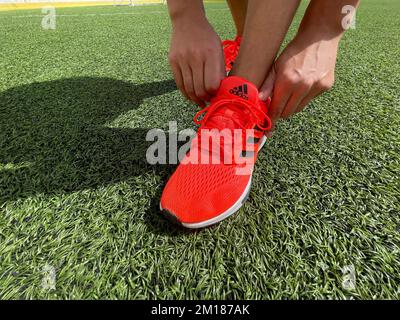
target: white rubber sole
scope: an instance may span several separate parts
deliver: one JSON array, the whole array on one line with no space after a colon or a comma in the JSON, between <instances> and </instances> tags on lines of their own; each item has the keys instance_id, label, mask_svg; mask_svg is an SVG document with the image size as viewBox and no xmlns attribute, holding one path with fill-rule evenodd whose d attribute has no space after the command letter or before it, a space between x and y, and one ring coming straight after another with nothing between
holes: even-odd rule
<instances>
[{"instance_id":1,"label":"white rubber sole","mask_svg":"<svg viewBox=\"0 0 400 320\"><path fill-rule=\"evenodd\" d=\"M267 139L266 135L263 135L262 139L261 137L260 147L259 145L259 150L261 150L264 146L267 140Z\"/></svg>"},{"instance_id":2,"label":"white rubber sole","mask_svg":"<svg viewBox=\"0 0 400 320\"><path fill-rule=\"evenodd\" d=\"M250 193L251 186L252 180L252 176L251 176L247 185L241 196L239 198L234 205L224 212L217 216L211 219L204 221L196 223L184 223L178 220L174 214L170 212L168 212L169 217L176 222L186 228L191 229L198 229L208 227L217 223L229 217L238 211L242 207ZM265 135L261 139L259 150L265 145L267 139ZM163 209L160 202L160 210L163 211Z\"/></svg>"}]
</instances>

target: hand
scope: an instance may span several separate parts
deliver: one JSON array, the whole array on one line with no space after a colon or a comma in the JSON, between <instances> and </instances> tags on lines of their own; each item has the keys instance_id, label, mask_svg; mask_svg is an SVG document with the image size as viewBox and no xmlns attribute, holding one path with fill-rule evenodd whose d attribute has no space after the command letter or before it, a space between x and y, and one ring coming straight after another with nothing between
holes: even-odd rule
<instances>
[{"instance_id":1,"label":"hand","mask_svg":"<svg viewBox=\"0 0 400 320\"><path fill-rule=\"evenodd\" d=\"M173 23L173 31L169 56L169 60L177 86L186 98L200 105L204 105L215 94L219 87L221 81L225 76L224 56L220 39L206 19L204 17L200 22L190 21L186 23L181 21Z\"/></svg>"},{"instance_id":2,"label":"hand","mask_svg":"<svg viewBox=\"0 0 400 320\"><path fill-rule=\"evenodd\" d=\"M273 69L268 76L260 90L260 98L264 100L268 98L272 93L272 100L270 112L271 119L274 124L281 118L287 118L298 112L302 111L315 97L326 91L331 89L334 83L335 69L339 40L335 38L327 40L316 40L315 34L310 36L309 34L299 34L287 47L276 61Z\"/></svg>"}]
</instances>

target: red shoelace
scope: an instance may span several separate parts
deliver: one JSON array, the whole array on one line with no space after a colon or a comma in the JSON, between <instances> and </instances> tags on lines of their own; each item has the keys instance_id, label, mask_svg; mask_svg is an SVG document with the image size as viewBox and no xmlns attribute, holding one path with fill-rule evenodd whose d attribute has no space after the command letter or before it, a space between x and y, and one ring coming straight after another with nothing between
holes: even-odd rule
<instances>
[{"instance_id":1,"label":"red shoelace","mask_svg":"<svg viewBox=\"0 0 400 320\"><path fill-rule=\"evenodd\" d=\"M226 67L227 69L231 69L236 58L239 52L240 45L241 39L240 37L237 37L233 40L224 40L222 43L226 60Z\"/></svg>"},{"instance_id":2,"label":"red shoelace","mask_svg":"<svg viewBox=\"0 0 400 320\"><path fill-rule=\"evenodd\" d=\"M198 132L199 138L203 129L216 129L220 130L227 129L237 129L242 130L240 141L235 142L235 134L233 134L232 139L233 148L240 148L237 143L241 146L241 151L246 151L250 147L250 151L254 151L254 148L248 145L247 142L249 138L247 129L254 130L249 134L258 140L264 135L264 132L270 130L272 125L271 121L268 115L261 110L261 108L248 101L240 99L221 99L197 112L194 118L194 122L198 125L200 125ZM232 115L229 119L234 122L236 128L227 128L222 125L219 127L214 125L212 126L207 126L211 116L222 116L226 117L225 112L228 109L222 110L221 107L227 107L228 105L233 112ZM220 144L220 149L225 158L224 144ZM201 149L210 152L209 145L205 146L201 146Z\"/></svg>"},{"instance_id":3,"label":"red shoelace","mask_svg":"<svg viewBox=\"0 0 400 320\"><path fill-rule=\"evenodd\" d=\"M224 106L228 105L237 107L237 109L241 111L241 122L237 119L232 117L231 120L238 125L239 128L244 130L248 129L252 129L255 127L259 128L262 131L267 131L271 129L271 121L268 115L261 110L261 108L255 107L254 108L254 104L248 101L240 99L221 99L214 103L213 103L197 112L194 118L194 122L198 125L200 125L200 129L205 128L207 121L211 115L215 114L218 109ZM243 123L247 123L247 126L244 126ZM247 114L244 110L248 110ZM225 129L223 128L216 128L219 129ZM204 115L201 119L201 117L204 113Z\"/></svg>"}]
</instances>

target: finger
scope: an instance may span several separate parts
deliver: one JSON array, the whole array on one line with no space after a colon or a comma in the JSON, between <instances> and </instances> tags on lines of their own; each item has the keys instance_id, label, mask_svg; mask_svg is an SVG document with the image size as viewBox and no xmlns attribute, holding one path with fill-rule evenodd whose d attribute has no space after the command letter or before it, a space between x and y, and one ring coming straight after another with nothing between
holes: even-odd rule
<instances>
[{"instance_id":1,"label":"finger","mask_svg":"<svg viewBox=\"0 0 400 320\"><path fill-rule=\"evenodd\" d=\"M180 67L176 64L172 64L171 66L175 81L178 88L185 97L186 99L190 100L190 99L185 90L183 79L183 78Z\"/></svg>"},{"instance_id":2,"label":"finger","mask_svg":"<svg viewBox=\"0 0 400 320\"><path fill-rule=\"evenodd\" d=\"M288 118L293 115L296 111L301 101L308 95L309 91L309 88L308 90L304 88L298 88L292 95L288 101L280 117L285 119Z\"/></svg>"},{"instance_id":3,"label":"finger","mask_svg":"<svg viewBox=\"0 0 400 320\"><path fill-rule=\"evenodd\" d=\"M185 90L191 101L197 104L202 104L201 100L196 97L194 89L193 78L192 71L189 65L185 64L181 64L181 68Z\"/></svg>"},{"instance_id":4,"label":"finger","mask_svg":"<svg viewBox=\"0 0 400 320\"><path fill-rule=\"evenodd\" d=\"M321 92L320 91L318 88L314 88L314 86L307 96L303 98L303 99L299 104L298 108L297 108L296 112L300 112L314 99L318 96L319 96Z\"/></svg>"},{"instance_id":5,"label":"finger","mask_svg":"<svg viewBox=\"0 0 400 320\"><path fill-rule=\"evenodd\" d=\"M281 82L277 81L274 88L273 93L270 111L269 110L269 115L273 123L275 123L280 117L287 103L291 96L291 91L289 87L285 85Z\"/></svg>"},{"instance_id":6,"label":"finger","mask_svg":"<svg viewBox=\"0 0 400 320\"><path fill-rule=\"evenodd\" d=\"M221 81L225 78L225 68L224 59L222 55L218 55L214 58L210 58L206 59L204 67L204 82L206 91L210 96L214 96L217 92L220 86Z\"/></svg>"},{"instance_id":7,"label":"finger","mask_svg":"<svg viewBox=\"0 0 400 320\"><path fill-rule=\"evenodd\" d=\"M276 75L275 70L275 68L272 68L262 86L259 91L259 96L260 100L265 101L271 96L273 92Z\"/></svg>"},{"instance_id":8,"label":"finger","mask_svg":"<svg viewBox=\"0 0 400 320\"><path fill-rule=\"evenodd\" d=\"M207 101L209 101L210 97L208 93L207 93L205 89L204 78L204 62L202 61L200 62L194 63L192 67L193 81L195 94L197 98L203 101L203 105Z\"/></svg>"}]
</instances>

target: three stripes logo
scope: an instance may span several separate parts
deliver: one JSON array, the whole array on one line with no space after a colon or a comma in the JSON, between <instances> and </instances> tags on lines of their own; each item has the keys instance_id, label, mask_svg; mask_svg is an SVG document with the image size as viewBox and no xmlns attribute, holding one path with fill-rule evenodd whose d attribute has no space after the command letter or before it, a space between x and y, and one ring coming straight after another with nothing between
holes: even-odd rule
<instances>
[{"instance_id":1,"label":"three stripes logo","mask_svg":"<svg viewBox=\"0 0 400 320\"><path fill-rule=\"evenodd\" d=\"M229 92L234 95L238 96L246 100L248 100L248 88L247 84L243 84L245 85L242 85L232 88Z\"/></svg>"}]
</instances>

